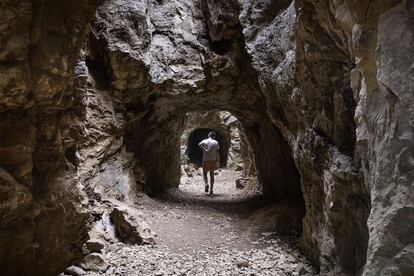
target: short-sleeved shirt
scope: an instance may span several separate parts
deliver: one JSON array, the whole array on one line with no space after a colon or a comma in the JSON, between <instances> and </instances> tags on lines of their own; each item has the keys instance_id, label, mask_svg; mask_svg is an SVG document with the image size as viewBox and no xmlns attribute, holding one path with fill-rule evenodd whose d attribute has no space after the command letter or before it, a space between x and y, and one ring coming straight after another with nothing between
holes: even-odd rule
<instances>
[{"instance_id":1,"label":"short-sleeved shirt","mask_svg":"<svg viewBox=\"0 0 414 276\"><path fill-rule=\"evenodd\" d=\"M219 143L215 140L211 138L209 138L200 142L199 145L204 145L202 146L208 150L204 150L203 148L203 162L208 161L214 161L218 160L217 156L219 148Z\"/></svg>"}]
</instances>

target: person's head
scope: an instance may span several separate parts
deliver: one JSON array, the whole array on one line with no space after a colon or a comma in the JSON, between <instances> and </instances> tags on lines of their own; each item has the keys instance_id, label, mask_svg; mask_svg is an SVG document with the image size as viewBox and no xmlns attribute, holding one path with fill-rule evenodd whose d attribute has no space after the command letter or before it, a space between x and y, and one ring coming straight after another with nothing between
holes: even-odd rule
<instances>
[{"instance_id":1,"label":"person's head","mask_svg":"<svg viewBox=\"0 0 414 276\"><path fill-rule=\"evenodd\" d=\"M216 135L217 134L213 131L210 131L208 135L209 138L215 139Z\"/></svg>"}]
</instances>

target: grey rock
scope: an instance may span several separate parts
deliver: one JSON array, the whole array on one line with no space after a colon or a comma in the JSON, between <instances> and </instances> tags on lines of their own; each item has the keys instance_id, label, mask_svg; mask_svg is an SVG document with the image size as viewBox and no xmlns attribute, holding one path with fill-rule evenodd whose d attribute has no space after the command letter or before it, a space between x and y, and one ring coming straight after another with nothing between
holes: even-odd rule
<instances>
[{"instance_id":1,"label":"grey rock","mask_svg":"<svg viewBox=\"0 0 414 276\"><path fill-rule=\"evenodd\" d=\"M139 216L138 212L131 207L116 207L111 213L110 217L116 229L116 232L120 240L127 243L143 245L141 244L155 244L154 237L147 223Z\"/></svg>"},{"instance_id":2,"label":"grey rock","mask_svg":"<svg viewBox=\"0 0 414 276\"><path fill-rule=\"evenodd\" d=\"M236 264L238 268L245 268L249 267L249 261L247 260L239 260Z\"/></svg>"},{"instance_id":3,"label":"grey rock","mask_svg":"<svg viewBox=\"0 0 414 276\"><path fill-rule=\"evenodd\" d=\"M100 251L104 248L105 244L102 240L94 238L87 240L85 244L87 248L90 252L102 252Z\"/></svg>"},{"instance_id":4,"label":"grey rock","mask_svg":"<svg viewBox=\"0 0 414 276\"><path fill-rule=\"evenodd\" d=\"M64 272L69 275L78 276L86 275L87 274L82 268L75 266L71 266L67 268L66 268Z\"/></svg>"},{"instance_id":5,"label":"grey rock","mask_svg":"<svg viewBox=\"0 0 414 276\"><path fill-rule=\"evenodd\" d=\"M87 270L98 271L106 271L108 267L108 265L101 254L96 253L92 253L84 257L83 263L84 265Z\"/></svg>"},{"instance_id":6,"label":"grey rock","mask_svg":"<svg viewBox=\"0 0 414 276\"><path fill-rule=\"evenodd\" d=\"M179 184L180 136L185 128L184 120L187 112L215 110L231 112L238 120L240 141L231 145L232 159L252 155L266 197L270 200L286 199L293 195L303 195L306 208L301 239L302 250L320 267L322 274L349 275L410 274L412 270L413 195L413 54L412 1L304 1L241 0L229 1L81 0L57 4L52 1L8 0L1 4L0 61L0 165L2 169L0 252L12 252L0 258L1 273L13 275L27 274L26 267L43 275L56 275L70 260L78 258L87 237L89 212L99 216L105 212L96 213L94 204L106 209L105 197L132 203L139 202L137 190L155 194ZM250 145L251 151L243 152L242 134ZM127 225L134 225L125 218L118 218ZM58 254L59 261L49 263Z\"/></svg>"}]
</instances>

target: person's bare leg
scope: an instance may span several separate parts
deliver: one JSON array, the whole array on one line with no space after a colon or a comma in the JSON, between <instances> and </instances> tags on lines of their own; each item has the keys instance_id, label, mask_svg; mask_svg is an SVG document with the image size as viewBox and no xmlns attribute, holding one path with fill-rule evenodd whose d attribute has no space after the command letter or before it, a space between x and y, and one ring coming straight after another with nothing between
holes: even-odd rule
<instances>
[{"instance_id":1,"label":"person's bare leg","mask_svg":"<svg viewBox=\"0 0 414 276\"><path fill-rule=\"evenodd\" d=\"M207 193L209 188L208 184L208 180L207 176L208 172L209 171L203 170L203 177L205 185L205 192Z\"/></svg>"},{"instance_id":2,"label":"person's bare leg","mask_svg":"<svg viewBox=\"0 0 414 276\"><path fill-rule=\"evenodd\" d=\"M214 170L211 170L210 173L210 193L208 194L212 195L213 194L214 178Z\"/></svg>"}]
</instances>

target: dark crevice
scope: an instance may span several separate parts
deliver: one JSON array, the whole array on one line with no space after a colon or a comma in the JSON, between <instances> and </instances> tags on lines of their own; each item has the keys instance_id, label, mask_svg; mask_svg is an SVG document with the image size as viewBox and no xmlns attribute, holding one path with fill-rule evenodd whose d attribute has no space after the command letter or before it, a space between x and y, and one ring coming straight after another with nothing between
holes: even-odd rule
<instances>
[{"instance_id":1,"label":"dark crevice","mask_svg":"<svg viewBox=\"0 0 414 276\"><path fill-rule=\"evenodd\" d=\"M211 43L213 52L219 55L223 55L227 53L232 49L233 41L228 39L222 39L224 40L216 41L212 41Z\"/></svg>"},{"instance_id":2,"label":"dark crevice","mask_svg":"<svg viewBox=\"0 0 414 276\"><path fill-rule=\"evenodd\" d=\"M65 156L66 158L72 165L77 166L78 166L79 162L79 155L78 157L76 146L71 146L65 150Z\"/></svg>"},{"instance_id":3,"label":"dark crevice","mask_svg":"<svg viewBox=\"0 0 414 276\"><path fill-rule=\"evenodd\" d=\"M112 80L112 78L108 71L106 64L101 60L94 60L89 57L86 57L85 61L88 68L89 72L95 81L96 85L97 88L101 90L106 90L110 89Z\"/></svg>"},{"instance_id":4,"label":"dark crevice","mask_svg":"<svg viewBox=\"0 0 414 276\"><path fill-rule=\"evenodd\" d=\"M114 80L111 65L108 63L106 53L107 42L103 39L98 38L92 31L89 35L88 45L89 53L85 58L85 62L88 69L90 75L93 79L95 81L95 85L98 90L110 90L112 81Z\"/></svg>"}]
</instances>

